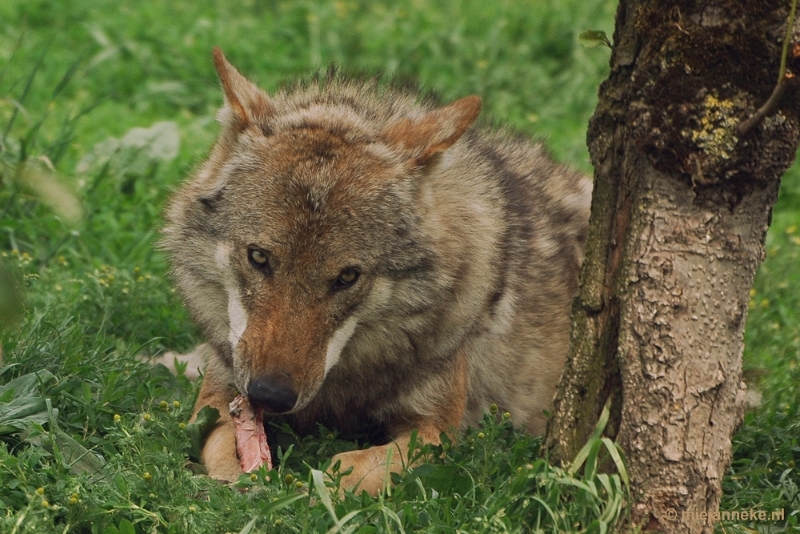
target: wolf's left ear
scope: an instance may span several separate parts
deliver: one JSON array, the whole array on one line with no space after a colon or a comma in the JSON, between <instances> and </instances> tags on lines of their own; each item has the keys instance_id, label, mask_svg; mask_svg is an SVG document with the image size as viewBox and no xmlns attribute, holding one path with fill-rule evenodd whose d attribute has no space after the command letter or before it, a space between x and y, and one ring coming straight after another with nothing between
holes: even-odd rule
<instances>
[{"instance_id":1,"label":"wolf's left ear","mask_svg":"<svg viewBox=\"0 0 800 534\"><path fill-rule=\"evenodd\" d=\"M481 107L481 98L473 95L456 101L444 107L429 112L421 117L413 119L403 118L391 124L383 131L382 136L385 141L392 146L409 151L411 156L419 165L426 165L433 157L447 149L462 137L478 117Z\"/></svg>"},{"instance_id":2,"label":"wolf's left ear","mask_svg":"<svg viewBox=\"0 0 800 534\"><path fill-rule=\"evenodd\" d=\"M274 107L268 95L254 84L248 80L228 62L219 47L215 47L213 51L214 63L224 92L226 105L221 111L219 118L225 127L232 127L236 130L241 130L250 125L262 123L274 113Z\"/></svg>"}]
</instances>

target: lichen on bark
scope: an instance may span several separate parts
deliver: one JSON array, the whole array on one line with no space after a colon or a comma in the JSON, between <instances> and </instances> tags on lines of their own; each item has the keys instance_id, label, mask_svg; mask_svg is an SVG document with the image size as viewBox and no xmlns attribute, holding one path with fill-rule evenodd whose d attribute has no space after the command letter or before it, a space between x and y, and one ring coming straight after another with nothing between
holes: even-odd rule
<instances>
[{"instance_id":1,"label":"lichen on bark","mask_svg":"<svg viewBox=\"0 0 800 534\"><path fill-rule=\"evenodd\" d=\"M776 82L789 3L770 1L745 3L733 0L719 0L715 2L675 1L669 6L648 0L637 3L635 37L638 47L636 62L630 73L631 98L626 120L630 125L632 137L640 151L647 154L656 169L672 173L678 171L683 178L704 187L727 181L746 194L750 184L766 179L775 174L774 169L762 169L764 162L791 160L796 149L793 139L798 136L798 108L790 103L797 100L798 87L790 87L777 114L780 120L764 123L742 139L733 139L732 129L726 134L724 127L747 118L770 96ZM800 70L794 59L788 66ZM739 194L728 194L729 199L741 198ZM703 134L713 130L714 140Z\"/></svg>"}]
</instances>

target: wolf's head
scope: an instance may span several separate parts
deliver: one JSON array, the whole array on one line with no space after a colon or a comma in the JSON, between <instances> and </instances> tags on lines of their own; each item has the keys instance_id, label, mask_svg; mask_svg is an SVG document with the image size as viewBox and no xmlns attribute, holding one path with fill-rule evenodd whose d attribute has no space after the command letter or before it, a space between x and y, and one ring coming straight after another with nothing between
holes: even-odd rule
<instances>
[{"instance_id":1,"label":"wolf's head","mask_svg":"<svg viewBox=\"0 0 800 534\"><path fill-rule=\"evenodd\" d=\"M393 304L392 295L402 283L407 305L415 296L409 273L422 273L430 266L431 254L415 220L420 217L421 180L468 130L480 111L480 98L470 96L438 109L417 103L413 95L380 90L370 83L329 80L270 96L247 80L215 48L214 59L226 100L218 116L222 130L208 160L177 194L169 206L162 244L171 257L174 277L196 319L203 326L211 342L232 367L236 387L270 413L290 413L304 407L315 396L329 371L339 362L345 348L366 324L373 323Z\"/></svg>"}]
</instances>

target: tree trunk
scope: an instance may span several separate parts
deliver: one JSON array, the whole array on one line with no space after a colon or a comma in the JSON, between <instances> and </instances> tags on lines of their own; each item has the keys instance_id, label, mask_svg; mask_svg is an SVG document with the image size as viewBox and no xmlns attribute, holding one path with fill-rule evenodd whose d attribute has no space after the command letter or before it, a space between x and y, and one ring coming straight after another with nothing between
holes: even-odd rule
<instances>
[{"instance_id":1,"label":"tree trunk","mask_svg":"<svg viewBox=\"0 0 800 534\"><path fill-rule=\"evenodd\" d=\"M589 128L588 143L596 173L590 230L579 295L573 307L571 345L545 443L554 461L570 461L590 436L606 400L611 399L611 418L605 434L616 438L626 455L632 493L632 520L646 531L713 532L713 522L700 517L718 512L721 479L730 464L732 435L742 418L745 387L741 380L743 337L750 286L764 255L764 242L782 174L793 161L798 145L800 93L792 80L776 109L746 134L735 129L769 98L775 87L791 0L715 1L620 0L609 79L601 86L599 103ZM800 73L800 44L790 48L789 69ZM795 25L794 44L800 31Z\"/></svg>"}]
</instances>

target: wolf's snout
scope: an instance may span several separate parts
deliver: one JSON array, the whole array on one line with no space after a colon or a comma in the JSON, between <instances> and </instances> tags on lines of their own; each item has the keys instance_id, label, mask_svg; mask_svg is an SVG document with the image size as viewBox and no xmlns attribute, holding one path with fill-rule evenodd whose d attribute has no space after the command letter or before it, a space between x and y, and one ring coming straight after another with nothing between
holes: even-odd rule
<instances>
[{"instance_id":1,"label":"wolf's snout","mask_svg":"<svg viewBox=\"0 0 800 534\"><path fill-rule=\"evenodd\" d=\"M283 374L277 375L268 375L255 378L251 380L247 388L247 395L251 403L262 408L269 413L278 414L289 412L296 404L298 396L291 383L291 379L287 376Z\"/></svg>"}]
</instances>

